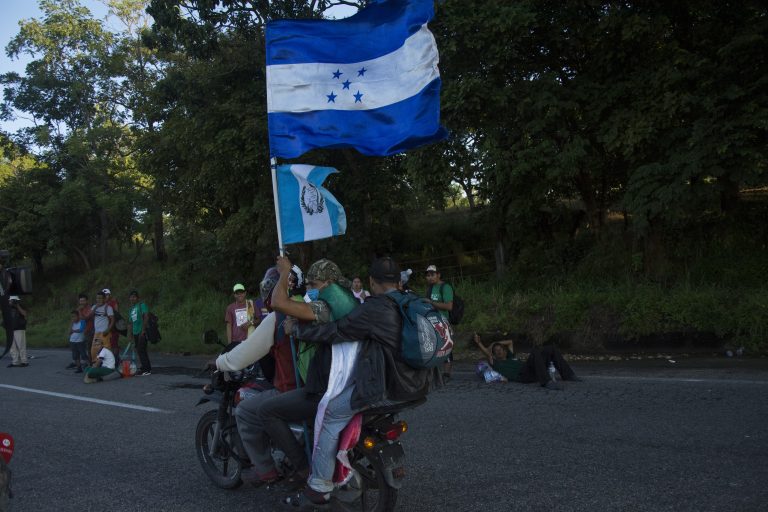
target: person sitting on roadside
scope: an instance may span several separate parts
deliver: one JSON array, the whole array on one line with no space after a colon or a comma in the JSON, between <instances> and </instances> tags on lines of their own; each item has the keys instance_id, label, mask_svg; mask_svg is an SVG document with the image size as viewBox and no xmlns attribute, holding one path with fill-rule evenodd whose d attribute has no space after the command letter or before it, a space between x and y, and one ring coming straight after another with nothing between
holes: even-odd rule
<instances>
[{"instance_id":1,"label":"person sitting on roadside","mask_svg":"<svg viewBox=\"0 0 768 512\"><path fill-rule=\"evenodd\" d=\"M330 501L330 493L333 489L333 477L340 433L356 413L367 408L420 399L428 393L434 380L434 370L419 370L411 367L400 359L402 319L398 304L387 295L399 293L400 269L393 259L388 257L375 260L369 271L369 284L373 295L343 319L327 324L296 323L291 328L295 337L306 341L333 345L332 376L326 392L319 405L315 425L315 441L308 484L301 495L286 499L285 503L303 508L327 505Z\"/></svg>"},{"instance_id":2,"label":"person sitting on roadside","mask_svg":"<svg viewBox=\"0 0 768 512\"><path fill-rule=\"evenodd\" d=\"M84 383L88 384L102 381L105 376L112 374L115 370L116 363L114 355L112 351L104 345L102 338L95 338L93 342L93 346L98 352L93 366L86 368L84 378Z\"/></svg>"},{"instance_id":3,"label":"person sitting on roadside","mask_svg":"<svg viewBox=\"0 0 768 512\"><path fill-rule=\"evenodd\" d=\"M534 346L525 362L518 360L514 353L514 340L507 340L493 343L489 349L482 342L479 335L475 333L473 340L480 350L486 356L491 367L508 381L527 383L538 382L543 387L556 390L561 390L562 386L550 378L548 371L548 366L551 361L563 380L580 381L570 366L565 360L560 352L554 345Z\"/></svg>"}]
</instances>

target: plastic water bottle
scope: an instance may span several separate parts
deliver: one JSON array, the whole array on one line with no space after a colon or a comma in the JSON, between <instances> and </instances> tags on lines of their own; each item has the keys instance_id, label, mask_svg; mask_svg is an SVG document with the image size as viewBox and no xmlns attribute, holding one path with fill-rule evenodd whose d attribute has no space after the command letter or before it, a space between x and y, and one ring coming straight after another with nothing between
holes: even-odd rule
<instances>
[{"instance_id":1,"label":"plastic water bottle","mask_svg":"<svg viewBox=\"0 0 768 512\"><path fill-rule=\"evenodd\" d=\"M552 382L556 381L556 369L553 362L554 361L550 361L548 368L549 377Z\"/></svg>"}]
</instances>

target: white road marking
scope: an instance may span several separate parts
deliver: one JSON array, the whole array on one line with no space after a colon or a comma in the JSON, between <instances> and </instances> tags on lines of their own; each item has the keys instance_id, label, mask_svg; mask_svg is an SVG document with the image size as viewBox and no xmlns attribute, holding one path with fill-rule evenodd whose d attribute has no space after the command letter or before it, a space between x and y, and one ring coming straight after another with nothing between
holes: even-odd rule
<instances>
[{"instance_id":1,"label":"white road marking","mask_svg":"<svg viewBox=\"0 0 768 512\"><path fill-rule=\"evenodd\" d=\"M0 388L5 388L20 391L41 394L56 397L93 403L142 411L169 414L173 412L152 407L142 406L118 402L99 399L68 394L28 388L17 386L4 384L0 384Z\"/></svg>"},{"instance_id":2,"label":"white road marking","mask_svg":"<svg viewBox=\"0 0 768 512\"><path fill-rule=\"evenodd\" d=\"M674 382L704 383L711 384L737 384L760 385L768 385L768 380L754 380L732 379L696 378L668 377L651 377L629 376L585 375L585 380L617 380L636 381L659 382L659 383Z\"/></svg>"}]
</instances>

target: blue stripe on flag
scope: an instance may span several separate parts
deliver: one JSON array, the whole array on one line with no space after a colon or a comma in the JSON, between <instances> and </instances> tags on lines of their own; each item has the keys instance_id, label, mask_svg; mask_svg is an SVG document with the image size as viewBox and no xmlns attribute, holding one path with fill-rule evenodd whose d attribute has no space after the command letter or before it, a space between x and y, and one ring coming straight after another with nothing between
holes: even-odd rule
<instances>
[{"instance_id":1,"label":"blue stripe on flag","mask_svg":"<svg viewBox=\"0 0 768 512\"><path fill-rule=\"evenodd\" d=\"M326 147L330 148L353 147L364 154L374 156L385 156L399 153L446 136L447 132L439 123L439 98L441 81L437 78L419 94L398 103L377 109L361 111L322 110L304 113L269 113L268 118L271 152L285 158L295 158L314 148ZM308 138L306 131L306 125L323 127ZM410 119L410 123L404 123L402 119Z\"/></svg>"},{"instance_id":2,"label":"blue stripe on flag","mask_svg":"<svg viewBox=\"0 0 768 512\"><path fill-rule=\"evenodd\" d=\"M278 166L277 170L278 190L278 197L280 209L280 224L283 244L294 243L287 240L303 239L304 233L304 227L302 215L295 212L297 200L296 198L300 197L300 187L298 182L290 171L290 166Z\"/></svg>"},{"instance_id":3,"label":"blue stripe on flag","mask_svg":"<svg viewBox=\"0 0 768 512\"><path fill-rule=\"evenodd\" d=\"M319 62L324 63L351 63L374 59L393 51L400 47L405 39L416 32L434 16L433 0L389 0L382 3L371 5L348 18L337 20L277 20L268 23L266 29L267 65Z\"/></svg>"}]
</instances>

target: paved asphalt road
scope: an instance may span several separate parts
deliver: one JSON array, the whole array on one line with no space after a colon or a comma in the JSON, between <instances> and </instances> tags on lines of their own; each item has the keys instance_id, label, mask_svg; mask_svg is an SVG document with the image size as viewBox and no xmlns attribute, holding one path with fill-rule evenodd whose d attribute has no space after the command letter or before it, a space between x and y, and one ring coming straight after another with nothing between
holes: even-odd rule
<instances>
[{"instance_id":1,"label":"paved asphalt road","mask_svg":"<svg viewBox=\"0 0 768 512\"><path fill-rule=\"evenodd\" d=\"M432 394L427 404L404 415L411 428L403 439L408 459L406 484L400 494L398 511L768 511L768 360L733 360L710 361L578 363L573 366L585 382L569 383L565 391L547 391L535 385L485 385L475 380L469 366L459 367L448 387ZM194 407L204 380L193 376L203 359L155 355L156 372L152 376L88 385L65 367L69 355L65 350L31 350L35 357L28 369L0 367L0 430L13 434L17 448L11 464L14 474L13 511L280 511L281 492L245 487L232 491L219 490L207 481L193 453L194 426L206 407Z\"/></svg>"}]
</instances>

